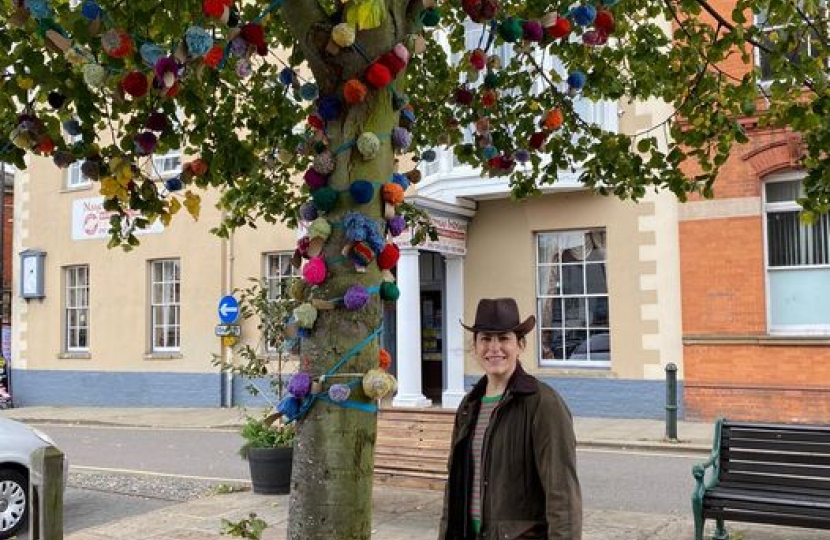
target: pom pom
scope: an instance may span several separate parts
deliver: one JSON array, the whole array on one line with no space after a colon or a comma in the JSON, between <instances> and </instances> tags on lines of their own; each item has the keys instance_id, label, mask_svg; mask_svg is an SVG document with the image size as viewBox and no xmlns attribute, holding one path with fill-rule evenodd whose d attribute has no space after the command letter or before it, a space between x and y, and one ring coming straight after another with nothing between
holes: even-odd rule
<instances>
[{"instance_id":1,"label":"pom pom","mask_svg":"<svg viewBox=\"0 0 830 540\"><path fill-rule=\"evenodd\" d=\"M207 17L216 19L220 19L223 17L226 6L225 2L222 0L203 0L202 4L202 8L203 14Z\"/></svg>"},{"instance_id":2,"label":"pom pom","mask_svg":"<svg viewBox=\"0 0 830 540\"><path fill-rule=\"evenodd\" d=\"M561 109L557 107L549 111L545 116L543 122L543 127L552 130L558 130L562 126L564 118L563 114Z\"/></svg>"},{"instance_id":3,"label":"pom pom","mask_svg":"<svg viewBox=\"0 0 830 540\"><path fill-rule=\"evenodd\" d=\"M407 129L400 127L396 127L392 129L391 139L393 147L399 150L406 150L412 142L412 137L411 133Z\"/></svg>"},{"instance_id":4,"label":"pom pom","mask_svg":"<svg viewBox=\"0 0 830 540\"><path fill-rule=\"evenodd\" d=\"M498 74L489 71L485 77L483 83L485 88L492 89L496 88L500 83L500 78Z\"/></svg>"},{"instance_id":5,"label":"pom pom","mask_svg":"<svg viewBox=\"0 0 830 540\"><path fill-rule=\"evenodd\" d=\"M363 308L368 304L370 296L366 288L358 284L356 284L349 287L346 292L343 299L346 309L353 311Z\"/></svg>"},{"instance_id":6,"label":"pom pom","mask_svg":"<svg viewBox=\"0 0 830 540\"><path fill-rule=\"evenodd\" d=\"M420 157L423 162L431 163L435 161L437 157L436 151L432 149L428 149L422 153Z\"/></svg>"},{"instance_id":7,"label":"pom pom","mask_svg":"<svg viewBox=\"0 0 830 540\"><path fill-rule=\"evenodd\" d=\"M489 108L493 107L496 103L498 99L497 93L492 89L486 89L481 95L481 102L484 107Z\"/></svg>"},{"instance_id":8,"label":"pom pom","mask_svg":"<svg viewBox=\"0 0 830 540\"><path fill-rule=\"evenodd\" d=\"M360 81L356 79L350 79L344 84L343 93L344 98L347 104L351 105L362 102L365 100L368 90L366 86Z\"/></svg>"},{"instance_id":9,"label":"pom pom","mask_svg":"<svg viewBox=\"0 0 830 540\"><path fill-rule=\"evenodd\" d=\"M81 6L81 12L82 16L91 21L95 20L101 17L103 12L100 6L95 2L91 0L85 0Z\"/></svg>"},{"instance_id":10,"label":"pom pom","mask_svg":"<svg viewBox=\"0 0 830 540\"><path fill-rule=\"evenodd\" d=\"M59 92L53 91L48 93L47 100L50 106L57 110L63 107L66 101L67 97Z\"/></svg>"},{"instance_id":11,"label":"pom pom","mask_svg":"<svg viewBox=\"0 0 830 540\"><path fill-rule=\"evenodd\" d=\"M392 358L390 353L384 348L379 348L379 356L378 367L382 370L387 371L391 366Z\"/></svg>"},{"instance_id":12,"label":"pom pom","mask_svg":"<svg viewBox=\"0 0 830 540\"><path fill-rule=\"evenodd\" d=\"M393 173L392 178L392 182L401 186L402 189L405 190L409 187L410 183L408 178L404 175L399 173Z\"/></svg>"},{"instance_id":13,"label":"pom pom","mask_svg":"<svg viewBox=\"0 0 830 540\"><path fill-rule=\"evenodd\" d=\"M365 395L371 399L381 399L387 395L395 391L397 385L394 378L386 372L379 369L374 369L367 372L363 379L362 384Z\"/></svg>"},{"instance_id":14,"label":"pom pom","mask_svg":"<svg viewBox=\"0 0 830 540\"><path fill-rule=\"evenodd\" d=\"M292 85L296 79L296 75L293 69L286 67L281 70L278 77L280 83L286 86Z\"/></svg>"},{"instance_id":15,"label":"pom pom","mask_svg":"<svg viewBox=\"0 0 830 540\"><path fill-rule=\"evenodd\" d=\"M581 90L584 86L586 82L586 74L579 70L571 72L568 76L567 81L568 86L572 89L577 91Z\"/></svg>"},{"instance_id":16,"label":"pom pom","mask_svg":"<svg viewBox=\"0 0 830 540\"><path fill-rule=\"evenodd\" d=\"M304 299L307 291L307 285L305 281L298 279L293 279L290 286L289 290L289 294L291 298L298 301Z\"/></svg>"},{"instance_id":17,"label":"pom pom","mask_svg":"<svg viewBox=\"0 0 830 540\"><path fill-rule=\"evenodd\" d=\"M311 239L318 238L325 240L329 238L332 230L330 223L324 218L319 217L309 224L307 236Z\"/></svg>"},{"instance_id":18,"label":"pom pom","mask_svg":"<svg viewBox=\"0 0 830 540\"><path fill-rule=\"evenodd\" d=\"M100 162L96 160L87 160L82 163L81 167L81 171L82 175L94 180L100 179Z\"/></svg>"},{"instance_id":19,"label":"pom pom","mask_svg":"<svg viewBox=\"0 0 830 540\"><path fill-rule=\"evenodd\" d=\"M405 127L409 127L415 122L416 118L413 109L406 107L401 110L399 121L400 126Z\"/></svg>"},{"instance_id":20,"label":"pom pom","mask_svg":"<svg viewBox=\"0 0 830 540\"><path fill-rule=\"evenodd\" d=\"M315 220L318 216L317 208L311 202L307 202L300 206L299 213L300 220L308 222Z\"/></svg>"},{"instance_id":21,"label":"pom pom","mask_svg":"<svg viewBox=\"0 0 830 540\"><path fill-rule=\"evenodd\" d=\"M496 17L499 11L499 4L497 0L462 0L462 8L473 21L477 23L488 21Z\"/></svg>"},{"instance_id":22,"label":"pom pom","mask_svg":"<svg viewBox=\"0 0 830 540\"><path fill-rule=\"evenodd\" d=\"M350 387L347 385L338 383L331 386L328 391L328 395L330 400L336 403L340 403L345 402L349 398L351 391Z\"/></svg>"},{"instance_id":23,"label":"pom pom","mask_svg":"<svg viewBox=\"0 0 830 540\"><path fill-rule=\"evenodd\" d=\"M145 74L139 71L132 71L123 78L120 84L124 92L135 98L139 98L147 94L149 90L149 82Z\"/></svg>"},{"instance_id":24,"label":"pom pom","mask_svg":"<svg viewBox=\"0 0 830 540\"><path fill-rule=\"evenodd\" d=\"M280 400L277 406L277 412L282 415L292 419L298 415L301 409L301 401L293 396L289 395Z\"/></svg>"},{"instance_id":25,"label":"pom pom","mask_svg":"<svg viewBox=\"0 0 830 540\"><path fill-rule=\"evenodd\" d=\"M252 73L252 66L249 60L242 58L237 62L235 70L237 75L243 79L250 77Z\"/></svg>"},{"instance_id":26,"label":"pom pom","mask_svg":"<svg viewBox=\"0 0 830 540\"><path fill-rule=\"evenodd\" d=\"M407 178L409 179L410 183L415 184L419 183L422 177L421 171L417 169L414 169L406 173Z\"/></svg>"},{"instance_id":27,"label":"pom pom","mask_svg":"<svg viewBox=\"0 0 830 540\"><path fill-rule=\"evenodd\" d=\"M311 303L303 303L292 311L293 315L299 327L309 329L313 327L318 315L317 309Z\"/></svg>"},{"instance_id":28,"label":"pom pom","mask_svg":"<svg viewBox=\"0 0 830 540\"><path fill-rule=\"evenodd\" d=\"M383 282L380 286L380 297L385 301L391 301L393 302L398 300L400 296L400 291L397 285L393 282L386 281L388 282Z\"/></svg>"},{"instance_id":29,"label":"pom pom","mask_svg":"<svg viewBox=\"0 0 830 540\"><path fill-rule=\"evenodd\" d=\"M62 125L67 134L74 137L82 134L81 126L79 121L75 119L71 119L63 122Z\"/></svg>"},{"instance_id":30,"label":"pom pom","mask_svg":"<svg viewBox=\"0 0 830 540\"><path fill-rule=\"evenodd\" d=\"M386 66L393 78L394 78L406 67L406 63L393 52L390 51L379 57L377 61L382 65Z\"/></svg>"},{"instance_id":31,"label":"pom pom","mask_svg":"<svg viewBox=\"0 0 830 540\"><path fill-rule=\"evenodd\" d=\"M83 77L84 81L92 90L100 87L105 83L107 76L107 71L103 66L93 63L84 65L83 70Z\"/></svg>"},{"instance_id":32,"label":"pom pom","mask_svg":"<svg viewBox=\"0 0 830 540\"><path fill-rule=\"evenodd\" d=\"M441 16L440 11L436 8L428 8L422 12L421 16L421 20L424 27L433 27L437 25L440 20Z\"/></svg>"},{"instance_id":33,"label":"pom pom","mask_svg":"<svg viewBox=\"0 0 830 540\"><path fill-rule=\"evenodd\" d=\"M541 150L544 146L548 135L544 132L537 132L532 134L529 141L529 146L534 150Z\"/></svg>"},{"instance_id":34,"label":"pom pom","mask_svg":"<svg viewBox=\"0 0 830 540\"><path fill-rule=\"evenodd\" d=\"M190 55L194 57L200 57L204 55L210 50L213 45L213 38L205 29L197 26L191 26L186 31L184 36L187 49Z\"/></svg>"},{"instance_id":35,"label":"pom pom","mask_svg":"<svg viewBox=\"0 0 830 540\"><path fill-rule=\"evenodd\" d=\"M390 234L394 237L399 236L406 228L406 223L404 217L399 215L397 215L387 220L387 227Z\"/></svg>"},{"instance_id":36,"label":"pom pom","mask_svg":"<svg viewBox=\"0 0 830 540\"><path fill-rule=\"evenodd\" d=\"M263 28L261 25L254 23L248 23L243 25L241 29L240 36L247 42L255 47L257 52L261 56L265 56L267 53L267 46L265 42L265 37Z\"/></svg>"},{"instance_id":37,"label":"pom pom","mask_svg":"<svg viewBox=\"0 0 830 540\"><path fill-rule=\"evenodd\" d=\"M530 154L527 150L523 149L519 149L514 152L513 157L516 162L522 163L526 163L530 161Z\"/></svg>"},{"instance_id":38,"label":"pom pom","mask_svg":"<svg viewBox=\"0 0 830 540\"><path fill-rule=\"evenodd\" d=\"M547 30L548 35L555 39L559 39L567 36L571 31L571 25L570 21L566 18L557 16L557 17L553 25L548 27Z\"/></svg>"},{"instance_id":39,"label":"pom pom","mask_svg":"<svg viewBox=\"0 0 830 540\"><path fill-rule=\"evenodd\" d=\"M310 259L309 255L310 239L308 236L304 236L297 240L296 249L296 253L301 257L306 259Z\"/></svg>"},{"instance_id":40,"label":"pom pom","mask_svg":"<svg viewBox=\"0 0 830 540\"><path fill-rule=\"evenodd\" d=\"M329 151L323 151L316 156L312 164L312 168L319 173L323 175L331 174L335 168L335 160L333 154Z\"/></svg>"},{"instance_id":41,"label":"pom pom","mask_svg":"<svg viewBox=\"0 0 830 540\"><path fill-rule=\"evenodd\" d=\"M375 255L370 245L361 241L354 244L350 252L350 257L354 264L360 267L366 267L375 259Z\"/></svg>"},{"instance_id":42,"label":"pom pom","mask_svg":"<svg viewBox=\"0 0 830 540\"><path fill-rule=\"evenodd\" d=\"M582 37L583 43L590 46L598 46L603 45L607 42L608 38L608 34L602 31L596 30L589 30L584 33Z\"/></svg>"},{"instance_id":43,"label":"pom pom","mask_svg":"<svg viewBox=\"0 0 830 540\"><path fill-rule=\"evenodd\" d=\"M141 45L139 51L140 55L147 66L152 67L166 54L165 50L157 45L148 42Z\"/></svg>"},{"instance_id":44,"label":"pom pom","mask_svg":"<svg viewBox=\"0 0 830 540\"><path fill-rule=\"evenodd\" d=\"M377 62L373 62L365 72L365 77L368 83L374 88L378 89L386 87L392 80L392 74L386 66Z\"/></svg>"},{"instance_id":45,"label":"pom pom","mask_svg":"<svg viewBox=\"0 0 830 540\"><path fill-rule=\"evenodd\" d=\"M316 170L312 167L307 170L304 175L304 180L311 190L315 190L320 188L326 186L328 182L328 178L326 175L322 174Z\"/></svg>"},{"instance_id":46,"label":"pom pom","mask_svg":"<svg viewBox=\"0 0 830 540\"><path fill-rule=\"evenodd\" d=\"M382 270L390 270L396 266L400 257L400 251L397 245L393 243L387 243L384 247L380 254L378 255L377 260L378 267Z\"/></svg>"},{"instance_id":47,"label":"pom pom","mask_svg":"<svg viewBox=\"0 0 830 540\"><path fill-rule=\"evenodd\" d=\"M299 92L301 98L307 101L312 101L316 99L319 94L317 85L309 82L310 83L305 83L300 87Z\"/></svg>"},{"instance_id":48,"label":"pom pom","mask_svg":"<svg viewBox=\"0 0 830 540\"><path fill-rule=\"evenodd\" d=\"M146 128L153 131L162 132L166 130L171 126L165 114L161 112L154 112L149 115L145 125Z\"/></svg>"},{"instance_id":49,"label":"pom pom","mask_svg":"<svg viewBox=\"0 0 830 540\"><path fill-rule=\"evenodd\" d=\"M358 212L349 212L343 218L343 223L347 240L351 242L359 242L364 241L368 243L374 253L380 252L383 247L384 241L376 221Z\"/></svg>"},{"instance_id":50,"label":"pom pom","mask_svg":"<svg viewBox=\"0 0 830 540\"><path fill-rule=\"evenodd\" d=\"M347 23L341 23L336 25L332 28L331 39L340 47L349 47L354 44L356 32L354 27Z\"/></svg>"},{"instance_id":51,"label":"pom pom","mask_svg":"<svg viewBox=\"0 0 830 540\"><path fill-rule=\"evenodd\" d=\"M382 198L387 204L398 205L404 201L404 190L400 185L394 182L390 182L383 185L381 189Z\"/></svg>"},{"instance_id":52,"label":"pom pom","mask_svg":"<svg viewBox=\"0 0 830 540\"><path fill-rule=\"evenodd\" d=\"M380 142L378 138L374 133L368 132L363 132L358 138L356 144L357 148L364 160L370 160L375 158L380 148Z\"/></svg>"},{"instance_id":53,"label":"pom pom","mask_svg":"<svg viewBox=\"0 0 830 540\"><path fill-rule=\"evenodd\" d=\"M75 158L69 152L59 151L55 152L52 158L54 163L57 167L61 169L65 169L75 162Z\"/></svg>"},{"instance_id":54,"label":"pom pom","mask_svg":"<svg viewBox=\"0 0 830 540\"><path fill-rule=\"evenodd\" d=\"M470 53L469 60L471 66L475 69L480 71L484 69L487 61L487 57L485 51L480 48L477 48Z\"/></svg>"},{"instance_id":55,"label":"pom pom","mask_svg":"<svg viewBox=\"0 0 830 540\"><path fill-rule=\"evenodd\" d=\"M533 42L541 42L544 36L544 31L541 23L536 20L529 20L522 23L523 38L528 41Z\"/></svg>"},{"instance_id":56,"label":"pom pom","mask_svg":"<svg viewBox=\"0 0 830 540\"><path fill-rule=\"evenodd\" d=\"M356 180L351 185L349 189L351 196L356 204L365 204L371 201L374 194L374 187L371 182L364 180Z\"/></svg>"},{"instance_id":57,"label":"pom pom","mask_svg":"<svg viewBox=\"0 0 830 540\"><path fill-rule=\"evenodd\" d=\"M218 45L214 45L203 57L203 62L207 65L213 68L217 68L221 61L224 56L224 50L222 46Z\"/></svg>"},{"instance_id":58,"label":"pom pom","mask_svg":"<svg viewBox=\"0 0 830 540\"><path fill-rule=\"evenodd\" d=\"M296 398L302 400L311 392L312 381L311 377L308 373L300 371L292 375L288 381L286 387L287 391Z\"/></svg>"},{"instance_id":59,"label":"pom pom","mask_svg":"<svg viewBox=\"0 0 830 540\"><path fill-rule=\"evenodd\" d=\"M164 88L170 88L175 84L178 71L178 63L171 57L162 57L157 60L153 68L157 80L161 83Z\"/></svg>"},{"instance_id":60,"label":"pom pom","mask_svg":"<svg viewBox=\"0 0 830 540\"><path fill-rule=\"evenodd\" d=\"M183 189L183 182L180 175L165 180L165 186L169 192L175 192Z\"/></svg>"},{"instance_id":61,"label":"pom pom","mask_svg":"<svg viewBox=\"0 0 830 540\"><path fill-rule=\"evenodd\" d=\"M603 9L597 11L594 21L594 27L598 30L605 33L606 35L612 33L615 27L615 20L613 15L610 11Z\"/></svg>"},{"instance_id":62,"label":"pom pom","mask_svg":"<svg viewBox=\"0 0 830 540\"><path fill-rule=\"evenodd\" d=\"M342 102L338 96L323 96L317 102L317 112L324 121L332 121L339 117L342 111Z\"/></svg>"},{"instance_id":63,"label":"pom pom","mask_svg":"<svg viewBox=\"0 0 830 540\"><path fill-rule=\"evenodd\" d=\"M393 48L392 52L405 64L407 64L410 58L410 54L408 50L404 44L399 43Z\"/></svg>"},{"instance_id":64,"label":"pom pom","mask_svg":"<svg viewBox=\"0 0 830 540\"><path fill-rule=\"evenodd\" d=\"M482 154L485 159L489 160L495 157L498 153L498 149L492 145L488 145L483 149Z\"/></svg>"},{"instance_id":65,"label":"pom pom","mask_svg":"<svg viewBox=\"0 0 830 540\"><path fill-rule=\"evenodd\" d=\"M101 35L101 45L103 50L110 56L117 58L124 58L132 53L133 49L133 44L131 38L124 30L116 29L112 29Z\"/></svg>"},{"instance_id":66,"label":"pom pom","mask_svg":"<svg viewBox=\"0 0 830 540\"><path fill-rule=\"evenodd\" d=\"M323 120L318 114L314 113L314 114L309 115L307 119L307 123L312 127L319 130L323 130L325 126L325 122Z\"/></svg>"},{"instance_id":67,"label":"pom pom","mask_svg":"<svg viewBox=\"0 0 830 540\"><path fill-rule=\"evenodd\" d=\"M155 150L158 142L156 135L150 131L145 131L135 137L134 142L136 150L139 154L146 155L152 154Z\"/></svg>"},{"instance_id":68,"label":"pom pom","mask_svg":"<svg viewBox=\"0 0 830 540\"><path fill-rule=\"evenodd\" d=\"M596 17L597 11L595 7L591 5L582 5L576 7L571 10L570 15L576 24L583 27L591 25L594 21Z\"/></svg>"},{"instance_id":69,"label":"pom pom","mask_svg":"<svg viewBox=\"0 0 830 540\"><path fill-rule=\"evenodd\" d=\"M456 90L454 98L456 103L460 105L468 106L473 102L474 96L473 92L466 88L463 87Z\"/></svg>"},{"instance_id":70,"label":"pom pom","mask_svg":"<svg viewBox=\"0 0 830 540\"><path fill-rule=\"evenodd\" d=\"M487 65L488 69L493 70L498 70L502 68L502 63L501 58L497 55L490 55L487 60Z\"/></svg>"},{"instance_id":71,"label":"pom pom","mask_svg":"<svg viewBox=\"0 0 830 540\"><path fill-rule=\"evenodd\" d=\"M327 186L315 191L312 195L313 205L321 212L331 212L336 206L338 198L338 192Z\"/></svg>"},{"instance_id":72,"label":"pom pom","mask_svg":"<svg viewBox=\"0 0 830 540\"><path fill-rule=\"evenodd\" d=\"M308 261L304 266L302 270L303 277L308 284L313 286L322 284L325 280L327 276L327 270L324 259L321 257L315 257Z\"/></svg>"},{"instance_id":73,"label":"pom pom","mask_svg":"<svg viewBox=\"0 0 830 540\"><path fill-rule=\"evenodd\" d=\"M522 23L521 20L515 17L508 17L501 22L498 28L498 33L503 40L510 43L518 41L522 37L523 33Z\"/></svg>"}]
</instances>

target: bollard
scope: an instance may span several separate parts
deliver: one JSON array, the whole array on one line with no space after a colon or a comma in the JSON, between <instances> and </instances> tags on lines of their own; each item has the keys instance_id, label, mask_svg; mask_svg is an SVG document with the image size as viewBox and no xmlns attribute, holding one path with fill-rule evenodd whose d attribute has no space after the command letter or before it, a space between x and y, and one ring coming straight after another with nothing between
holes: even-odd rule
<instances>
[{"instance_id":1,"label":"bollard","mask_svg":"<svg viewBox=\"0 0 830 540\"><path fill-rule=\"evenodd\" d=\"M666 439L670 441L677 441L677 412L678 408L677 403L677 366L670 362L665 366L666 376Z\"/></svg>"},{"instance_id":2,"label":"bollard","mask_svg":"<svg viewBox=\"0 0 830 540\"><path fill-rule=\"evenodd\" d=\"M29 519L31 540L63 540L63 514L64 456L61 451L52 446L47 446L34 451L31 456L29 497L29 504L30 514Z\"/></svg>"}]
</instances>

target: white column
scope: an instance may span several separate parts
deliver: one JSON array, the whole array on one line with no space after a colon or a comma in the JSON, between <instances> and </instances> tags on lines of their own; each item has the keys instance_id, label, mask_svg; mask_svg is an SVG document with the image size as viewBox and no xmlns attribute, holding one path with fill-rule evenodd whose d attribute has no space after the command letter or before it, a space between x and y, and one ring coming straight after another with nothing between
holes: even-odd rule
<instances>
[{"instance_id":1,"label":"white column","mask_svg":"<svg viewBox=\"0 0 830 540\"><path fill-rule=\"evenodd\" d=\"M398 391L392 402L393 407L430 407L431 401L422 394L420 282L419 253L417 249L402 246L401 254L397 267L397 275L398 285L401 293L396 305L397 329L396 339Z\"/></svg>"},{"instance_id":2,"label":"white column","mask_svg":"<svg viewBox=\"0 0 830 540\"><path fill-rule=\"evenodd\" d=\"M463 320L464 310L464 258L460 256L445 256L446 275L446 303L443 323L446 329L446 347L447 355L445 359L446 375L442 397L442 407L456 409L465 395L464 382L465 330L459 325L459 320Z\"/></svg>"}]
</instances>

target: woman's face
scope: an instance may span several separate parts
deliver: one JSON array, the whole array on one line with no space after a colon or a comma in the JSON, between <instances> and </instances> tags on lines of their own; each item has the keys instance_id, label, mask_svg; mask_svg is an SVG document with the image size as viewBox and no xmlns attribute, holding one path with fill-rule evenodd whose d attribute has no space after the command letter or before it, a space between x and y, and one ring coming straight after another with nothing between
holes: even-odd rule
<instances>
[{"instance_id":1,"label":"woman's face","mask_svg":"<svg viewBox=\"0 0 830 540\"><path fill-rule=\"evenodd\" d=\"M481 332L476 335L474 344L475 355L488 377L500 379L509 378L515 370L520 354L524 351L525 345L524 340L520 340L513 331L502 333L489 333Z\"/></svg>"}]
</instances>

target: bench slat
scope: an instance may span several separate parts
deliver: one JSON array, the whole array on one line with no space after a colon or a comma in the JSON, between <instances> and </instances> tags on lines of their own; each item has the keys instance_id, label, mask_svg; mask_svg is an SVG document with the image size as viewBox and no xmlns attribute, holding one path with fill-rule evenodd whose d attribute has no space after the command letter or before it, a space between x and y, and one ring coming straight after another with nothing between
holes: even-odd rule
<instances>
[{"instance_id":1,"label":"bench slat","mask_svg":"<svg viewBox=\"0 0 830 540\"><path fill-rule=\"evenodd\" d=\"M781 439L794 442L830 443L830 435L827 431L809 430L804 430L799 427L783 427L778 429L762 428L755 429L747 428L736 428L732 427L725 431L724 435L730 439L736 440L747 439L776 440Z\"/></svg>"},{"instance_id":2,"label":"bench slat","mask_svg":"<svg viewBox=\"0 0 830 540\"><path fill-rule=\"evenodd\" d=\"M737 460L743 461L764 462L770 462L796 464L806 464L820 466L830 466L830 455L819 455L807 453L773 453L760 451L737 449L730 448L722 452L722 458L730 462Z\"/></svg>"},{"instance_id":3,"label":"bench slat","mask_svg":"<svg viewBox=\"0 0 830 540\"><path fill-rule=\"evenodd\" d=\"M716 519L720 518L729 521L735 521L779 525L796 527L822 529L830 529L830 518L803 516L795 516L776 513L768 513L745 510L721 509L717 510L711 509L704 510L704 515L708 518Z\"/></svg>"},{"instance_id":4,"label":"bench slat","mask_svg":"<svg viewBox=\"0 0 830 540\"><path fill-rule=\"evenodd\" d=\"M735 482L738 483L744 483L760 485L766 485L770 484L770 479L767 475L737 472L729 472L721 471L721 481L729 483ZM819 488L822 484L827 485L826 482L821 483L812 478L804 478L779 476L774 480L777 484L794 488Z\"/></svg>"},{"instance_id":5,"label":"bench slat","mask_svg":"<svg viewBox=\"0 0 830 540\"><path fill-rule=\"evenodd\" d=\"M721 449L739 449L764 450L782 452L792 452L813 453L821 455L830 455L830 444L799 442L796 443L783 440L744 439L736 440L727 438L721 440Z\"/></svg>"},{"instance_id":6,"label":"bench slat","mask_svg":"<svg viewBox=\"0 0 830 540\"><path fill-rule=\"evenodd\" d=\"M793 465L770 461L766 462L730 461L725 470L730 473L739 472L765 473L770 482L777 481L777 477L787 477L791 476L802 477L813 477L817 483L830 483L830 468L807 465ZM774 476L776 480L769 478Z\"/></svg>"}]
</instances>

